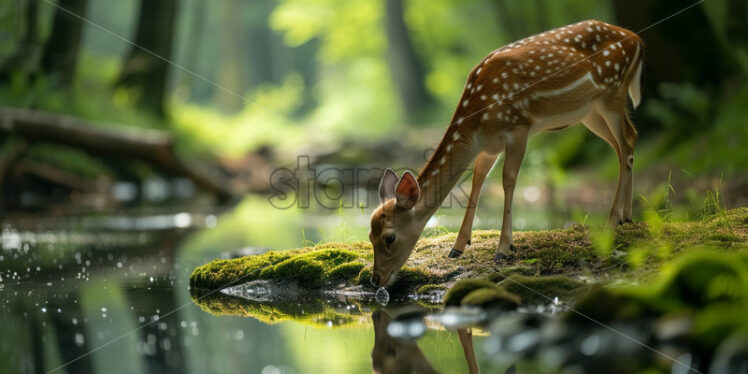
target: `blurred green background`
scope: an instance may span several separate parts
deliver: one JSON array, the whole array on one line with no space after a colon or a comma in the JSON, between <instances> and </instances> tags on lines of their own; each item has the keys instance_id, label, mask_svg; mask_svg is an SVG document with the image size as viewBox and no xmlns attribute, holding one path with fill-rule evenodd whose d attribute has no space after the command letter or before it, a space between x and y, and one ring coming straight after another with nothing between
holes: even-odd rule
<instances>
[{"instance_id":1,"label":"blurred green background","mask_svg":"<svg viewBox=\"0 0 748 374\"><path fill-rule=\"evenodd\" d=\"M241 197L245 192L274 193L268 184L271 169L295 166L297 155L310 155L313 166L420 168L428 149L435 146L459 98L469 70L490 51L512 41L554 27L586 19L599 19L639 31L647 46L643 105L632 115L641 135L637 150L635 193L662 207L668 187L678 191L674 196L697 207L705 191L719 189L727 206L745 205L748 152L744 152L748 117L748 17L747 4L740 0L706 1L657 24L690 4L663 0L493 1L356 0L205 1L191 0L135 1L80 0L40 1L11 0L0 3L0 101L3 107L25 108L71 115L103 127L156 129L173 136L177 158L220 171L219 182L236 187L217 200L210 197L201 200L210 205ZM114 206L180 204L196 195L189 183L181 196L172 182L170 195L149 194L149 180L168 181L181 173L128 156L100 154L65 142L36 141L6 128L0 135L2 203L5 210L48 209L52 207L106 209ZM597 209L583 204L598 199L603 209L610 198L585 198L594 191L612 192L617 172L615 153L579 125L564 131L534 137L519 183L539 187L540 199L562 207L582 202L583 212ZM376 181L342 181L370 188Z\"/></svg>"}]
</instances>

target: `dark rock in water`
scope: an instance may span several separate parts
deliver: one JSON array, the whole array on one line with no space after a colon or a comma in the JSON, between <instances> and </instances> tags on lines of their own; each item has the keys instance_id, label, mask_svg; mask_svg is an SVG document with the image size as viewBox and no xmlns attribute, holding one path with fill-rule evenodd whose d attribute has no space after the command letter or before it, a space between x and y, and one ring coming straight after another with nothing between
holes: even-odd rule
<instances>
[{"instance_id":1,"label":"dark rock in water","mask_svg":"<svg viewBox=\"0 0 748 374\"><path fill-rule=\"evenodd\" d=\"M416 319L423 319L426 315L428 311L424 308L418 305L414 304L408 304L408 305L397 307L390 311L390 314L393 320L400 321L404 321Z\"/></svg>"},{"instance_id":2,"label":"dark rock in water","mask_svg":"<svg viewBox=\"0 0 748 374\"><path fill-rule=\"evenodd\" d=\"M464 307L448 306L442 312L429 316L434 320L443 326L448 329L456 329L464 327L480 326L485 324L489 321L489 316L483 309L476 307Z\"/></svg>"},{"instance_id":3,"label":"dark rock in water","mask_svg":"<svg viewBox=\"0 0 748 374\"><path fill-rule=\"evenodd\" d=\"M486 350L491 354L503 354L514 355L534 351L538 347L542 336L541 327L545 323L549 321L549 317L540 314L520 313L510 315L505 315L495 319L488 328L491 332L491 336L486 344Z\"/></svg>"},{"instance_id":4,"label":"dark rock in water","mask_svg":"<svg viewBox=\"0 0 748 374\"><path fill-rule=\"evenodd\" d=\"M713 360L709 370L710 373L723 373L748 374L748 332L744 331L732 335L716 348Z\"/></svg>"},{"instance_id":5,"label":"dark rock in water","mask_svg":"<svg viewBox=\"0 0 748 374\"><path fill-rule=\"evenodd\" d=\"M408 305L392 310L391 313L392 318L387 328L387 332L392 337L403 339L416 339L422 336L426 332L427 327L424 321L424 317L426 314L426 310L420 306L414 305Z\"/></svg>"}]
</instances>

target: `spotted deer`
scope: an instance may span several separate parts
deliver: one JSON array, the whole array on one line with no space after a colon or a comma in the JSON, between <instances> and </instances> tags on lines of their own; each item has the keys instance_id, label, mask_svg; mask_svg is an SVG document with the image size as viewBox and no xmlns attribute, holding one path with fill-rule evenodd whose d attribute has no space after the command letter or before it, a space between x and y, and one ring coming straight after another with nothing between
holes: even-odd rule
<instances>
[{"instance_id":1,"label":"spotted deer","mask_svg":"<svg viewBox=\"0 0 748 374\"><path fill-rule=\"evenodd\" d=\"M640 85L643 62L643 42L634 32L600 21L590 20L547 31L512 43L490 53L469 74L466 85L450 124L436 149L417 177L407 170L400 179L390 168L385 171L379 186L381 205L372 213L370 237L374 250L374 265L371 283L378 288L389 283L409 257L427 221L436 211L467 168L474 161L471 192L463 221L449 258L460 256L470 242L473 219L481 187L501 152L505 154L502 175L504 202L500 241L495 258L496 262L506 258L512 245L512 202L518 174L525 152L528 137L538 132L558 130L580 122L595 134L610 144L618 155L619 165L618 184L607 224L614 226L631 220L634 145L637 139L637 132L627 113L627 95L636 109L641 100Z\"/></svg>"}]
</instances>

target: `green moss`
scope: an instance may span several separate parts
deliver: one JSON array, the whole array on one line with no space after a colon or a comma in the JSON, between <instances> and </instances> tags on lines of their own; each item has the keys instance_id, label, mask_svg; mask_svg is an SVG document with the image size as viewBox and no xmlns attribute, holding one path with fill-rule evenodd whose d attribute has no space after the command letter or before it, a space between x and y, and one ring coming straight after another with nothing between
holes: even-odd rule
<instances>
[{"instance_id":1,"label":"green moss","mask_svg":"<svg viewBox=\"0 0 748 374\"><path fill-rule=\"evenodd\" d=\"M190 276L190 286L194 288L219 289L243 282L260 279L260 275L263 269L269 267L286 260L291 256L291 253L278 252L273 251L260 255L250 256L229 260L221 260L217 259L207 264L197 267Z\"/></svg>"},{"instance_id":2,"label":"green moss","mask_svg":"<svg viewBox=\"0 0 748 374\"><path fill-rule=\"evenodd\" d=\"M354 280L357 285L360 285L366 287L366 286L370 286L370 279L373 273L370 267L366 267L362 268L358 275Z\"/></svg>"},{"instance_id":3,"label":"green moss","mask_svg":"<svg viewBox=\"0 0 748 374\"><path fill-rule=\"evenodd\" d=\"M427 270L419 268L404 266L396 276L396 279L388 289L392 293L398 294L399 293L414 293L423 285L436 283L441 281L441 278L437 275Z\"/></svg>"},{"instance_id":4,"label":"green moss","mask_svg":"<svg viewBox=\"0 0 748 374\"><path fill-rule=\"evenodd\" d=\"M282 280L291 280L296 281L300 284L313 288L319 287L324 280L325 267L321 261L316 261L302 256L298 256L286 260L276 265L263 269L260 274L260 278Z\"/></svg>"},{"instance_id":5,"label":"green moss","mask_svg":"<svg viewBox=\"0 0 748 374\"><path fill-rule=\"evenodd\" d=\"M307 287L314 288L318 287L328 280L326 276L335 268L343 264L359 258L358 254L349 250L330 248L311 251L291 251L279 252L273 251L260 255L250 256L229 260L215 260L194 270L190 278L190 285L195 288L212 289L218 289L239 283L260 279L273 279L294 280ZM338 269L333 275L340 277L342 269Z\"/></svg>"},{"instance_id":6,"label":"green moss","mask_svg":"<svg viewBox=\"0 0 748 374\"><path fill-rule=\"evenodd\" d=\"M547 298L558 297L562 299L573 299L589 288L583 283L562 275L552 276L526 276L518 274L514 274L499 284L508 291L519 296L524 304L546 304L552 301Z\"/></svg>"},{"instance_id":7,"label":"green moss","mask_svg":"<svg viewBox=\"0 0 748 374\"><path fill-rule=\"evenodd\" d=\"M364 264L361 262L348 262L339 265L333 268L326 272L325 277L328 281L335 282L342 282L349 281L357 277L358 275L364 267Z\"/></svg>"},{"instance_id":8,"label":"green moss","mask_svg":"<svg viewBox=\"0 0 748 374\"><path fill-rule=\"evenodd\" d=\"M521 301L520 297L502 288L488 287L484 287L472 291L465 296L461 301L461 305L466 306L477 306L485 308L498 308L510 310L516 309L519 305Z\"/></svg>"},{"instance_id":9,"label":"green moss","mask_svg":"<svg viewBox=\"0 0 748 374\"><path fill-rule=\"evenodd\" d=\"M463 298L473 291L478 289L487 288L499 290L500 287L488 280L482 279L462 279L454 284L446 293L444 299L445 306L456 306L461 305Z\"/></svg>"}]
</instances>

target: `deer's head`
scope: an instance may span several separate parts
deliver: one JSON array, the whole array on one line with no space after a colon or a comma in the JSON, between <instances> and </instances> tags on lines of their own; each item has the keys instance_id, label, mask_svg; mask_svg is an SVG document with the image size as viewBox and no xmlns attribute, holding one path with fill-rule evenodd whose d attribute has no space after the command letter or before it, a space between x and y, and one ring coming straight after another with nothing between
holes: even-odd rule
<instances>
[{"instance_id":1,"label":"deer's head","mask_svg":"<svg viewBox=\"0 0 748 374\"><path fill-rule=\"evenodd\" d=\"M380 183L379 190L381 204L373 213L371 219L371 228L369 235L374 251L374 261L373 274L369 282L375 287L383 287L392 281L395 275L405 263L410 255L423 229L423 223L416 216L414 207L419 200L421 194L419 185L414 175L408 171L403 174L402 178L398 178L393 170L387 168Z\"/></svg>"}]
</instances>

